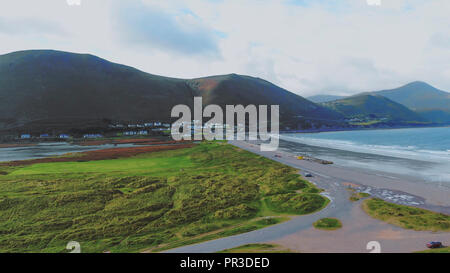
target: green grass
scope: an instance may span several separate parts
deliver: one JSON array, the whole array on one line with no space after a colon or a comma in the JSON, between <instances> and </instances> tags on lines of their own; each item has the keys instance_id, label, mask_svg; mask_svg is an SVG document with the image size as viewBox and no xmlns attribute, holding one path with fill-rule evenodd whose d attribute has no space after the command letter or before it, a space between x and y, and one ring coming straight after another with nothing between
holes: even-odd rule
<instances>
[{"instance_id":1,"label":"green grass","mask_svg":"<svg viewBox=\"0 0 450 273\"><path fill-rule=\"evenodd\" d=\"M338 229L342 227L342 224L340 220L335 218L323 218L313 223L313 226L317 229L330 230L334 230Z\"/></svg>"},{"instance_id":2,"label":"green grass","mask_svg":"<svg viewBox=\"0 0 450 273\"><path fill-rule=\"evenodd\" d=\"M245 245L234 248L218 252L221 253L290 253L293 252L289 250L282 247L278 245L272 244L248 244L246 245Z\"/></svg>"},{"instance_id":3,"label":"green grass","mask_svg":"<svg viewBox=\"0 0 450 273\"><path fill-rule=\"evenodd\" d=\"M419 253L450 253L450 247L444 247L442 248L430 249L422 251L416 252Z\"/></svg>"},{"instance_id":4,"label":"green grass","mask_svg":"<svg viewBox=\"0 0 450 273\"><path fill-rule=\"evenodd\" d=\"M363 210L371 216L375 218L406 229L411 229L419 231L450 231L450 216L440 213L438 213L423 209L390 203L377 198L365 200L362 205Z\"/></svg>"},{"instance_id":5,"label":"green grass","mask_svg":"<svg viewBox=\"0 0 450 273\"><path fill-rule=\"evenodd\" d=\"M365 126L372 125L382 122L381 120L373 120L369 121L361 122L355 122L349 124L354 125Z\"/></svg>"},{"instance_id":6,"label":"green grass","mask_svg":"<svg viewBox=\"0 0 450 273\"><path fill-rule=\"evenodd\" d=\"M289 215L310 213L325 207L329 200L317 194L317 189L298 175L296 170L271 160L220 142L205 142L192 148L151 153L129 158L86 162L46 163L0 170L8 173L0 176L0 252L65 252L65 246L70 241L79 241L83 252L136 252L146 249L159 250L250 231L287 220Z\"/></svg>"},{"instance_id":7,"label":"green grass","mask_svg":"<svg viewBox=\"0 0 450 273\"><path fill-rule=\"evenodd\" d=\"M362 199L366 198L370 196L370 194L362 192L358 192L354 189L348 189L351 194L349 198L350 201L355 202L356 202Z\"/></svg>"}]
</instances>

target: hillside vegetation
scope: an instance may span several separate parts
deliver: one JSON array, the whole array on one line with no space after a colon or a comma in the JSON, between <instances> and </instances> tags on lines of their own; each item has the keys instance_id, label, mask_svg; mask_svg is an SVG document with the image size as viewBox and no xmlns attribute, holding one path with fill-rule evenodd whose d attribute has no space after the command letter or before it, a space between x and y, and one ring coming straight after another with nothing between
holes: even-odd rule
<instances>
[{"instance_id":1,"label":"hillside vegetation","mask_svg":"<svg viewBox=\"0 0 450 273\"><path fill-rule=\"evenodd\" d=\"M450 93L440 90L424 82L416 81L395 89L378 91L372 93L383 96L389 99L406 106L407 107L414 110L424 110L437 109L450 111Z\"/></svg>"},{"instance_id":2,"label":"hillside vegetation","mask_svg":"<svg viewBox=\"0 0 450 273\"><path fill-rule=\"evenodd\" d=\"M46 133L52 130L63 131L91 127L108 126L107 120L136 122L143 121L170 121L172 107L179 104L187 105L193 109L193 96L202 96L205 104L230 105L280 105L280 119L282 123L310 125L306 120L313 120L317 123L333 125L343 118L340 114L318 105L262 79L234 74L188 80L171 78L148 74L131 67L113 63L89 54L78 54L48 50L29 50L0 55L0 130L7 129L14 131Z\"/></svg>"},{"instance_id":3,"label":"hillside vegetation","mask_svg":"<svg viewBox=\"0 0 450 273\"><path fill-rule=\"evenodd\" d=\"M327 107L342 114L348 118L364 119L368 118L372 121L383 122L406 123L425 122L425 119L415 112L400 104L381 96L368 94L362 94L321 104Z\"/></svg>"},{"instance_id":4,"label":"hillside vegetation","mask_svg":"<svg viewBox=\"0 0 450 273\"><path fill-rule=\"evenodd\" d=\"M403 228L421 231L421 230L440 231L450 231L450 216L445 214L433 212L428 210L412 207L390 203L377 198L364 200L362 206L362 207L369 215L375 218Z\"/></svg>"},{"instance_id":5,"label":"hillside vegetation","mask_svg":"<svg viewBox=\"0 0 450 273\"><path fill-rule=\"evenodd\" d=\"M9 167L1 166L0 185L0 252L64 252L68 241L79 241L83 252L129 252L145 250L155 251L249 231L284 221L291 215L312 213L326 206L328 200L318 194L319 190L298 175L296 170L273 161L220 142L200 144L190 148L141 154L133 157L82 162L58 162Z\"/></svg>"}]
</instances>

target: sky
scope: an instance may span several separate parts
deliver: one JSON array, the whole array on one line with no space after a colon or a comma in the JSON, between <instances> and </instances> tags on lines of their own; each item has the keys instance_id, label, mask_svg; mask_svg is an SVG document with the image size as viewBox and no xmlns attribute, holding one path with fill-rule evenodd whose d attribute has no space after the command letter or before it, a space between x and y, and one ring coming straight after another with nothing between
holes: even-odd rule
<instances>
[{"instance_id":1,"label":"sky","mask_svg":"<svg viewBox=\"0 0 450 273\"><path fill-rule=\"evenodd\" d=\"M29 49L51 49L81 53L89 53L111 61L132 66L149 73L173 77L188 78L234 73L260 77L302 96L321 94L349 95L361 92L393 88L418 80L427 82L438 88L450 91L450 0L41 0L37 1L21 0L0 0L0 54Z\"/></svg>"}]
</instances>

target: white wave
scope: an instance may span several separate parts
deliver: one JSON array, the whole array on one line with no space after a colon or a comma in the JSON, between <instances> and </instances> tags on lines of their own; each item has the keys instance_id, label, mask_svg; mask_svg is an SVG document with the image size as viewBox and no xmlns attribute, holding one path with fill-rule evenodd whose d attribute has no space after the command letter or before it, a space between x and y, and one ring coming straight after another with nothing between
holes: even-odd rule
<instances>
[{"instance_id":1,"label":"white wave","mask_svg":"<svg viewBox=\"0 0 450 273\"><path fill-rule=\"evenodd\" d=\"M354 152L388 156L409 159L442 163L443 161L450 162L450 150L444 151L439 151L419 149L415 146L381 145L377 145L363 144L350 141L338 140L321 139L298 136L293 136L281 135L280 138L287 141L305 144L307 145Z\"/></svg>"}]
</instances>

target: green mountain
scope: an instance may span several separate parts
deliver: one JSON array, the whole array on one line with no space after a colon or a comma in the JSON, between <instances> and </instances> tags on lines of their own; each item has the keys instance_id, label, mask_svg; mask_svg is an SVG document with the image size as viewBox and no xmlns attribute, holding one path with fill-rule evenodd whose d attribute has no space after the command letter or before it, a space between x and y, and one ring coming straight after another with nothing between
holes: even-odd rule
<instances>
[{"instance_id":1,"label":"green mountain","mask_svg":"<svg viewBox=\"0 0 450 273\"><path fill-rule=\"evenodd\" d=\"M321 104L344 115L348 118L361 121L360 123L372 124L381 122L393 124L400 123L422 123L426 121L422 116L402 105L382 96L365 93L330 102Z\"/></svg>"},{"instance_id":2,"label":"green mountain","mask_svg":"<svg viewBox=\"0 0 450 273\"><path fill-rule=\"evenodd\" d=\"M280 105L280 120L287 124L304 123L305 118L332 124L342 119L341 115L261 79L233 74L188 80L171 78L148 74L131 67L113 63L92 55L46 50L32 50L16 52L0 56L0 129L19 130L66 130L70 128L81 128L104 125L110 120L137 121L157 120L168 121L172 107L178 104L185 104L192 107L194 96L203 96L205 104L217 104L221 105L232 104Z\"/></svg>"},{"instance_id":3,"label":"green mountain","mask_svg":"<svg viewBox=\"0 0 450 273\"><path fill-rule=\"evenodd\" d=\"M316 103L321 103L328 102L336 100L345 98L344 96L330 95L322 94L324 95L316 95L308 97L306 98L309 100Z\"/></svg>"},{"instance_id":4,"label":"green mountain","mask_svg":"<svg viewBox=\"0 0 450 273\"><path fill-rule=\"evenodd\" d=\"M421 114L426 119L432 122L439 123L450 123L450 93L438 89L424 82L416 81L395 89L378 91L373 93L386 97L394 101L404 105L413 110Z\"/></svg>"},{"instance_id":5,"label":"green mountain","mask_svg":"<svg viewBox=\"0 0 450 273\"><path fill-rule=\"evenodd\" d=\"M404 105L413 110L427 110L431 109L450 110L450 93L440 90L424 82L416 81L395 89L378 91L372 93L386 97L394 101Z\"/></svg>"}]
</instances>

